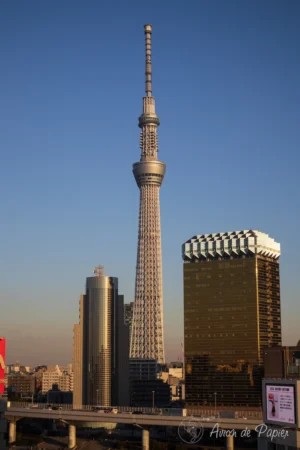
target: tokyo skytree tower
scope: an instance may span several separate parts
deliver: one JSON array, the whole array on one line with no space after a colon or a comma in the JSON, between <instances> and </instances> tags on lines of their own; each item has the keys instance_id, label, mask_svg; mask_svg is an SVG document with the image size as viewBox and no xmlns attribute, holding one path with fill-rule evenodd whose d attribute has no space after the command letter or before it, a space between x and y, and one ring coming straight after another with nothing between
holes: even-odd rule
<instances>
[{"instance_id":1,"label":"tokyo skytree tower","mask_svg":"<svg viewBox=\"0 0 300 450\"><path fill-rule=\"evenodd\" d=\"M135 292L130 351L130 358L156 359L160 363L164 362L163 302L162 287L162 267L161 244L160 209L159 191L165 174L166 165L158 160L158 143L157 128L160 124L159 119L155 112L155 101L152 95L152 78L151 43L152 25L144 25L146 44L146 82L145 87L146 95L143 99L143 112L139 118L141 155L140 162L133 164L133 171L136 182L140 190L140 199L139 222Z\"/></svg>"}]
</instances>

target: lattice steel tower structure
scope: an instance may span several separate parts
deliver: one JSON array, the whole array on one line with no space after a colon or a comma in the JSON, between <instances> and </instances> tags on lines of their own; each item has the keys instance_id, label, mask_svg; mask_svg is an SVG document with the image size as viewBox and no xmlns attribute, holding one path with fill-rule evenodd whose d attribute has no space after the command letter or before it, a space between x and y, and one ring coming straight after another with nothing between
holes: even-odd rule
<instances>
[{"instance_id":1,"label":"lattice steel tower structure","mask_svg":"<svg viewBox=\"0 0 300 450\"><path fill-rule=\"evenodd\" d=\"M160 224L160 210L159 191L165 174L166 166L163 162L158 161L158 143L157 128L160 124L159 119L155 112L155 101L152 95L152 78L151 43L152 25L144 25L146 44L146 82L145 87L146 95L143 99L143 112L139 118L141 158L139 162L133 164L133 172L140 191L140 199L139 222L135 293L130 351L130 358L148 358L155 359L160 363L164 362L163 304L162 285L161 229Z\"/></svg>"}]
</instances>

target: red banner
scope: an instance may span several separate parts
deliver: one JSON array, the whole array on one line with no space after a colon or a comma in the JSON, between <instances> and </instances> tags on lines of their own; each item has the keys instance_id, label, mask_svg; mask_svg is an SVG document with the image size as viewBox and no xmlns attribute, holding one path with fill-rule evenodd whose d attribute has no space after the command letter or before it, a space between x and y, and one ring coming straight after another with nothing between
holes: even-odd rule
<instances>
[{"instance_id":1,"label":"red banner","mask_svg":"<svg viewBox=\"0 0 300 450\"><path fill-rule=\"evenodd\" d=\"M6 344L6 339L0 337L0 395L3 394L4 394L5 387L4 382L5 374L5 370Z\"/></svg>"}]
</instances>

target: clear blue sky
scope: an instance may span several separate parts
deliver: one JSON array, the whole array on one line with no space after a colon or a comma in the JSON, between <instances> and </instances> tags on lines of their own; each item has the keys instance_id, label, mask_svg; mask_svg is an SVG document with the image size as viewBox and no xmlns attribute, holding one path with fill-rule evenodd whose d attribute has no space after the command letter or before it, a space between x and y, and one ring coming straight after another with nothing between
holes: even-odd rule
<instances>
[{"instance_id":1,"label":"clear blue sky","mask_svg":"<svg viewBox=\"0 0 300 450\"><path fill-rule=\"evenodd\" d=\"M18 359L24 363L64 363L72 360L72 327L78 317L78 300L95 265L104 264L106 274L119 277L120 288L128 302L133 299L136 255L139 193L132 174L132 163L139 160L139 133L137 119L141 112L144 89L144 45L143 24L153 24L153 91L161 124L159 131L160 158L167 163L167 173L161 192L166 353L169 360L178 357L183 334L183 300L181 244L195 234L253 228L266 232L282 244L281 287L284 344L295 344L300 339L299 306L300 241L299 237L300 59L300 3L296 1L238 1L153 1L149 4L141 1L53 0L48 2L19 0L2 2L0 18L1 89L0 104L1 191L0 250L0 334L8 338L8 363Z\"/></svg>"}]
</instances>

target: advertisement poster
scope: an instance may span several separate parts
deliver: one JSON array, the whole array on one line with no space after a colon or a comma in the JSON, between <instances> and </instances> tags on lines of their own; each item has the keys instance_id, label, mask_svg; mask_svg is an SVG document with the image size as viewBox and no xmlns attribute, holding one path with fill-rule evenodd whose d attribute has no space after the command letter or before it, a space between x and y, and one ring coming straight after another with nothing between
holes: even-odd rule
<instances>
[{"instance_id":1,"label":"advertisement poster","mask_svg":"<svg viewBox=\"0 0 300 450\"><path fill-rule=\"evenodd\" d=\"M267 420L269 421L282 422L288 424L295 424L295 405L294 388L293 386L279 385L266 385L267 412Z\"/></svg>"}]
</instances>

